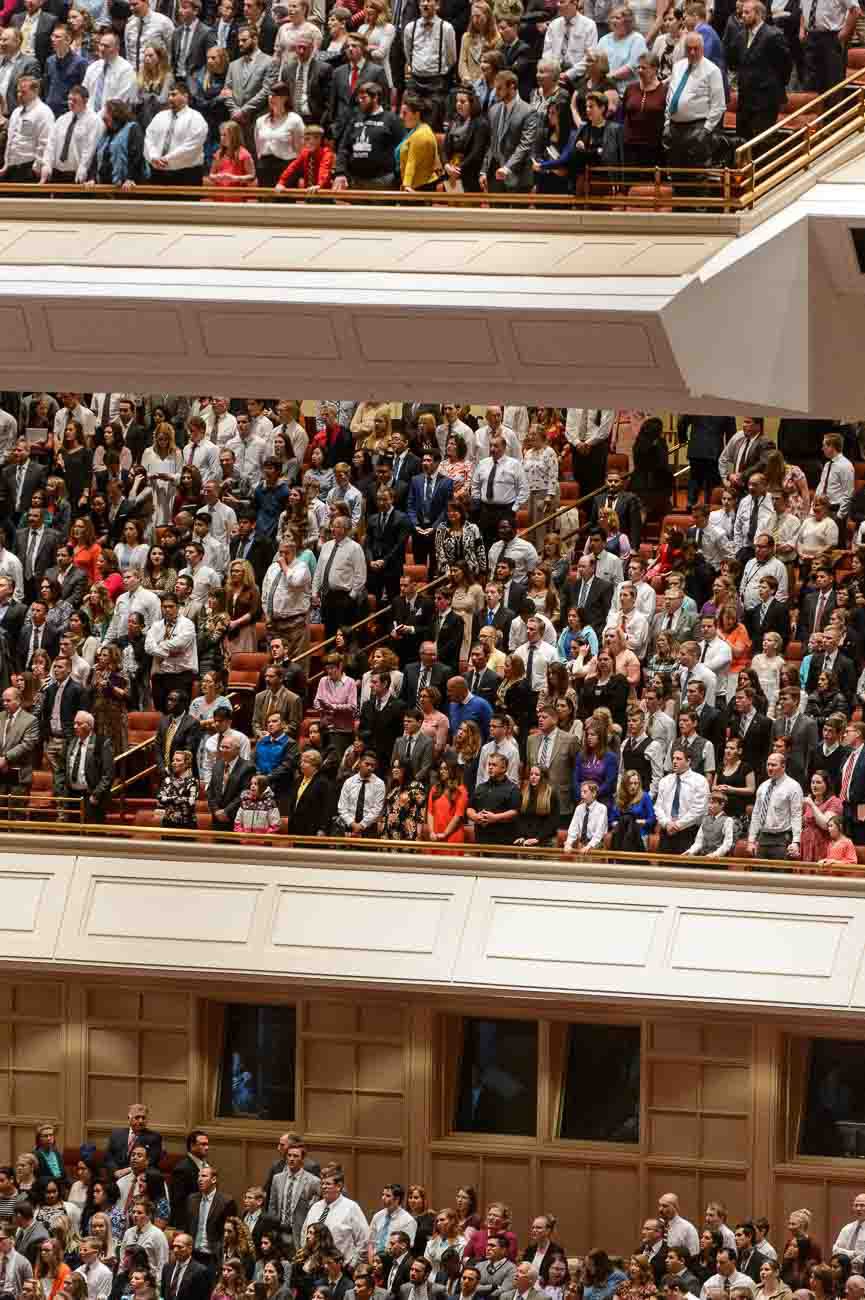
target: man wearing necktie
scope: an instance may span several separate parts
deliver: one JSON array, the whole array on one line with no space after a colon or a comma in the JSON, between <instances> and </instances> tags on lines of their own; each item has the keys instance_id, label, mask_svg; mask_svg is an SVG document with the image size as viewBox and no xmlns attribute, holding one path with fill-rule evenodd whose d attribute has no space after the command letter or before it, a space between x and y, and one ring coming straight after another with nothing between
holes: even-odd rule
<instances>
[{"instance_id":1,"label":"man wearing necktie","mask_svg":"<svg viewBox=\"0 0 865 1300\"><path fill-rule=\"evenodd\" d=\"M73 800L81 800L84 823L99 823L105 820L115 768L112 745L109 738L95 735L93 714L79 709L73 724L74 738L68 745L66 763L66 784L69 796ZM77 811L76 804L70 804L72 811Z\"/></svg>"},{"instance_id":2,"label":"man wearing necktie","mask_svg":"<svg viewBox=\"0 0 865 1300\"><path fill-rule=\"evenodd\" d=\"M206 1267L192 1258L194 1245L192 1237L183 1231L174 1236L172 1243L172 1259L162 1270L162 1279L161 1293L165 1300L206 1300L209 1293L209 1275Z\"/></svg>"},{"instance_id":3,"label":"man wearing necktie","mask_svg":"<svg viewBox=\"0 0 865 1300\"><path fill-rule=\"evenodd\" d=\"M660 852L678 854L691 847L708 807L709 786L705 776L691 771L690 757L681 746L674 744L671 759L672 771L663 777L659 783L655 806L657 819L661 829Z\"/></svg>"},{"instance_id":4,"label":"man wearing necktie","mask_svg":"<svg viewBox=\"0 0 865 1300\"><path fill-rule=\"evenodd\" d=\"M723 118L726 100L722 74L713 62L704 57L703 39L698 32L687 32L684 43L685 57L675 63L670 77L665 116L664 141L667 147L669 165L674 168L705 168L710 160L716 131Z\"/></svg>"},{"instance_id":5,"label":"man wearing necktie","mask_svg":"<svg viewBox=\"0 0 865 1300\"><path fill-rule=\"evenodd\" d=\"M737 134L749 141L774 126L781 106L784 102L793 62L785 33L777 26L766 23L766 8L761 0L745 0L742 11L742 28L725 47L728 53L728 68L738 72ZM758 146L755 157L762 151Z\"/></svg>"},{"instance_id":6,"label":"man wearing necktie","mask_svg":"<svg viewBox=\"0 0 865 1300\"><path fill-rule=\"evenodd\" d=\"M537 127L537 113L519 97L517 76L511 71L503 70L496 75L495 86L497 101L490 111L490 143L483 161L480 177L480 188L486 192L518 192L530 190L535 180L532 166L532 147Z\"/></svg>"},{"instance_id":7,"label":"man wearing necktie","mask_svg":"<svg viewBox=\"0 0 865 1300\"><path fill-rule=\"evenodd\" d=\"M853 1220L841 1229L832 1248L832 1255L839 1255L851 1260L855 1266L861 1268L865 1257L865 1193L858 1193L854 1198L852 1204Z\"/></svg>"},{"instance_id":8,"label":"man wearing necktie","mask_svg":"<svg viewBox=\"0 0 865 1300\"><path fill-rule=\"evenodd\" d=\"M13 687L8 687L2 694L3 713L0 717L0 815L12 819L24 816L25 803L32 781L33 755L39 740L39 726L36 718L21 707L20 691Z\"/></svg>"},{"instance_id":9,"label":"man wearing necktie","mask_svg":"<svg viewBox=\"0 0 865 1300\"><path fill-rule=\"evenodd\" d=\"M145 132L144 155L154 172L153 183L161 185L196 186L201 184L204 170L204 151L208 130L207 122L199 112L189 106L190 91L186 82L178 80L171 87L168 97L169 108L156 114Z\"/></svg>"},{"instance_id":10,"label":"man wearing necktie","mask_svg":"<svg viewBox=\"0 0 865 1300\"><path fill-rule=\"evenodd\" d=\"M822 93L841 82L845 74L845 50L861 15L861 9L855 0L802 0L799 36L803 48L804 66L804 89L810 92Z\"/></svg>"}]
</instances>

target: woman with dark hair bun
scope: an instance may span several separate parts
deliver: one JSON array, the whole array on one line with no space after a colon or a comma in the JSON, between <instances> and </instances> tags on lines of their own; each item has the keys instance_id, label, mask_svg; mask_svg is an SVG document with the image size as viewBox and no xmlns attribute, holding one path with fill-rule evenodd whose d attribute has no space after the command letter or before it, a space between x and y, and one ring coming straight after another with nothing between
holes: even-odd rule
<instances>
[{"instance_id":1,"label":"woman with dark hair bun","mask_svg":"<svg viewBox=\"0 0 865 1300\"><path fill-rule=\"evenodd\" d=\"M448 192L480 193L480 173L490 136L489 119L482 113L480 102L473 86L463 85L457 89L454 105L454 111L445 136L443 149L445 166L444 190Z\"/></svg>"},{"instance_id":2,"label":"woman with dark hair bun","mask_svg":"<svg viewBox=\"0 0 865 1300\"><path fill-rule=\"evenodd\" d=\"M642 500L645 518L652 519L662 517L669 511L674 484L673 472L670 467L667 444L664 435L662 421L655 416L643 421L632 449L634 469L630 481L630 490Z\"/></svg>"}]
</instances>

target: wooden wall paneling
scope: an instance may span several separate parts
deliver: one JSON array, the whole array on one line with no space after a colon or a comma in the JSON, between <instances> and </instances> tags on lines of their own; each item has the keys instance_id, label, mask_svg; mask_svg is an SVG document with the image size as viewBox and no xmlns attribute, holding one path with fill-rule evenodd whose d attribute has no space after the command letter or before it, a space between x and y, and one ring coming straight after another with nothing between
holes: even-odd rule
<instances>
[{"instance_id":1,"label":"wooden wall paneling","mask_svg":"<svg viewBox=\"0 0 865 1300\"><path fill-rule=\"evenodd\" d=\"M577 1251L579 1241L589 1220L589 1168L585 1162L575 1158L559 1159L550 1158L540 1160L540 1190L537 1202L537 1212L547 1212L555 1214L558 1220L556 1238L572 1254Z\"/></svg>"},{"instance_id":2,"label":"wooden wall paneling","mask_svg":"<svg viewBox=\"0 0 865 1300\"><path fill-rule=\"evenodd\" d=\"M64 1059L66 1046L64 1031L64 994L62 983L25 976L0 984L0 1150L3 1162L14 1163L17 1153L32 1150L35 1124L52 1121L62 1134L65 1117Z\"/></svg>"},{"instance_id":3,"label":"wooden wall paneling","mask_svg":"<svg viewBox=\"0 0 865 1300\"><path fill-rule=\"evenodd\" d=\"M443 1151L434 1146L430 1152L430 1175L426 1186L431 1209L455 1208L456 1192L460 1186L473 1186L478 1189L480 1181L480 1160L478 1156L470 1152Z\"/></svg>"},{"instance_id":4,"label":"wooden wall paneling","mask_svg":"<svg viewBox=\"0 0 865 1300\"><path fill-rule=\"evenodd\" d=\"M639 1239L640 1218L642 1211L639 1200L640 1184L636 1163L616 1163L592 1164L589 1173L589 1213L587 1218L588 1236L577 1237L577 1246L581 1253L594 1247L604 1247L612 1253L620 1253L627 1256Z\"/></svg>"}]
</instances>

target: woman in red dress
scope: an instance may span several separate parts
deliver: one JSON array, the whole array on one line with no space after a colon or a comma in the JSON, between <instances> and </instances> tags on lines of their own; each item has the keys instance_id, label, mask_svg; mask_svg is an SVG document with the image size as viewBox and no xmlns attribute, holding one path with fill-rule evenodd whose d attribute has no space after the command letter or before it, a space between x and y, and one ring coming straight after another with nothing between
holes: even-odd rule
<instances>
[{"instance_id":1,"label":"woman in red dress","mask_svg":"<svg viewBox=\"0 0 865 1300\"><path fill-rule=\"evenodd\" d=\"M220 146L215 152L209 175L204 178L203 185L227 190L240 186L255 186L257 182L254 162L250 153L242 144L241 130L237 122L229 121L219 127ZM215 201L242 202L247 199L233 197L229 194L213 195Z\"/></svg>"}]
</instances>

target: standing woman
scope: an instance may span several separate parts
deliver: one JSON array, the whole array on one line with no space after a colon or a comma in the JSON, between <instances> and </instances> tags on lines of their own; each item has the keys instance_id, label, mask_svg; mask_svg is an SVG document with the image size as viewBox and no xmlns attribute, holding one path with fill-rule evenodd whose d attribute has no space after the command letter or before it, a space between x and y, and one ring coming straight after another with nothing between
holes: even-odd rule
<instances>
[{"instance_id":1,"label":"standing woman","mask_svg":"<svg viewBox=\"0 0 865 1300\"><path fill-rule=\"evenodd\" d=\"M201 113L208 125L208 134L205 146L205 163L209 166L220 143L219 127L226 122L229 114L225 98L221 94L225 84L230 58L228 51L220 46L213 46L207 51L205 67L199 71L191 81L191 106Z\"/></svg>"},{"instance_id":2,"label":"standing woman","mask_svg":"<svg viewBox=\"0 0 865 1300\"><path fill-rule=\"evenodd\" d=\"M159 544L151 546L142 577L142 585L145 589L153 591L160 595L174 592L177 578L176 570L166 566L166 557L164 548Z\"/></svg>"},{"instance_id":3,"label":"standing woman","mask_svg":"<svg viewBox=\"0 0 865 1300\"><path fill-rule=\"evenodd\" d=\"M237 122L221 123L218 129L219 145L214 152L209 173L203 179L203 185L229 191L233 188L257 185L255 163L252 156L243 144L241 130ZM231 201L227 196L219 201ZM234 201L245 201L242 197Z\"/></svg>"},{"instance_id":4,"label":"standing woman","mask_svg":"<svg viewBox=\"0 0 865 1300\"><path fill-rule=\"evenodd\" d=\"M171 772L165 776L156 796L155 818L162 826L184 829L197 829L196 805L199 793L199 783L193 771L193 756L190 750L178 750L171 756Z\"/></svg>"},{"instance_id":5,"label":"standing woman","mask_svg":"<svg viewBox=\"0 0 865 1300\"><path fill-rule=\"evenodd\" d=\"M400 115L406 133L396 152L399 165L401 188L408 192L431 190L435 189L440 179L437 139L431 128L423 119L425 105L423 100L412 91L404 93Z\"/></svg>"},{"instance_id":6,"label":"standing woman","mask_svg":"<svg viewBox=\"0 0 865 1300\"><path fill-rule=\"evenodd\" d=\"M536 846L550 846L556 843L560 811L557 791L550 785L548 774L536 764L530 768L527 778L522 784L520 809L515 824L515 845Z\"/></svg>"},{"instance_id":7,"label":"standing woman","mask_svg":"<svg viewBox=\"0 0 865 1300\"><path fill-rule=\"evenodd\" d=\"M514 719L516 736L521 756L524 762L529 730L536 720L533 716L533 694L525 676L525 664L519 656L508 654L505 659L503 678L496 691L497 708Z\"/></svg>"},{"instance_id":8,"label":"standing woman","mask_svg":"<svg viewBox=\"0 0 865 1300\"><path fill-rule=\"evenodd\" d=\"M87 506L92 473L93 452L86 447L82 424L78 421L70 418L67 422L62 435L60 446L55 455L54 462L57 472L64 480L68 497L73 508Z\"/></svg>"},{"instance_id":9,"label":"standing woman","mask_svg":"<svg viewBox=\"0 0 865 1300\"><path fill-rule=\"evenodd\" d=\"M445 191L475 193L480 193L480 175L484 158L490 139L490 129L487 117L482 113L479 98L472 87L462 86L456 93L454 113L451 118L444 142L445 175L444 184Z\"/></svg>"},{"instance_id":10,"label":"standing woman","mask_svg":"<svg viewBox=\"0 0 865 1300\"><path fill-rule=\"evenodd\" d=\"M147 562L149 548L143 538L143 525L139 519L128 519L123 527L123 540L115 545L114 552L121 575L129 567L143 570Z\"/></svg>"},{"instance_id":11,"label":"standing woman","mask_svg":"<svg viewBox=\"0 0 865 1300\"><path fill-rule=\"evenodd\" d=\"M68 1264L64 1263L59 1244L52 1236L40 1243L34 1275L44 1300L55 1300L71 1270Z\"/></svg>"},{"instance_id":12,"label":"standing woman","mask_svg":"<svg viewBox=\"0 0 865 1300\"><path fill-rule=\"evenodd\" d=\"M424 687L420 693L418 702L423 716L421 731L432 738L434 747L434 757L438 760L442 755L446 747L449 733L449 721L447 715L440 711L441 694L436 687Z\"/></svg>"},{"instance_id":13,"label":"standing woman","mask_svg":"<svg viewBox=\"0 0 865 1300\"><path fill-rule=\"evenodd\" d=\"M529 484L528 520L530 526L557 509L559 494L558 458L548 443L546 432L540 424L535 423L530 426L523 453L523 467ZM533 533L533 542L536 548L543 545L549 525L545 525Z\"/></svg>"},{"instance_id":14,"label":"standing woman","mask_svg":"<svg viewBox=\"0 0 865 1300\"><path fill-rule=\"evenodd\" d=\"M97 655L91 680L92 704L96 734L110 739L115 758L128 749L128 708L130 693L128 680L121 671L121 650L115 643L101 646Z\"/></svg>"},{"instance_id":15,"label":"standing woman","mask_svg":"<svg viewBox=\"0 0 865 1300\"><path fill-rule=\"evenodd\" d=\"M390 86L393 87L389 55L395 35L395 25L390 21L386 0L365 0L363 7L364 22L357 30L359 35L365 36L367 41L367 53L370 60L384 68Z\"/></svg>"},{"instance_id":16,"label":"standing woman","mask_svg":"<svg viewBox=\"0 0 865 1300\"><path fill-rule=\"evenodd\" d=\"M73 563L86 574L90 583L95 583L98 579L96 562L102 553L101 547L96 540L95 530L89 518L83 517L75 520L70 531L70 537L73 548Z\"/></svg>"},{"instance_id":17,"label":"standing woman","mask_svg":"<svg viewBox=\"0 0 865 1300\"><path fill-rule=\"evenodd\" d=\"M804 471L797 465L788 465L781 451L776 449L767 456L765 473L767 496L784 491L789 495L791 512L802 521L808 516L810 508L810 491Z\"/></svg>"},{"instance_id":18,"label":"standing woman","mask_svg":"<svg viewBox=\"0 0 865 1300\"><path fill-rule=\"evenodd\" d=\"M463 843L465 838L465 816L468 803L468 793L462 779L462 767L452 758L443 758L438 765L436 780L432 783L427 804L427 822L428 838L433 841L452 843Z\"/></svg>"},{"instance_id":19,"label":"standing woman","mask_svg":"<svg viewBox=\"0 0 865 1300\"><path fill-rule=\"evenodd\" d=\"M668 513L674 485L673 473L670 467L667 445L664 437L662 421L655 416L643 421L632 450L634 468L630 482L630 490L641 499L644 518L652 519L659 518Z\"/></svg>"},{"instance_id":20,"label":"standing woman","mask_svg":"<svg viewBox=\"0 0 865 1300\"><path fill-rule=\"evenodd\" d=\"M153 490L155 503L153 522L157 528L170 524L173 518L173 503L183 466L182 456L177 447L174 427L168 421L157 424L154 434L152 445L143 451L141 463L147 474L149 484Z\"/></svg>"},{"instance_id":21,"label":"standing woman","mask_svg":"<svg viewBox=\"0 0 865 1300\"><path fill-rule=\"evenodd\" d=\"M807 862L819 862L827 856L829 844L829 823L834 816L840 816L843 810L842 801L833 791L828 773L818 769L811 777L809 791L802 803L801 860Z\"/></svg>"},{"instance_id":22,"label":"standing woman","mask_svg":"<svg viewBox=\"0 0 865 1300\"><path fill-rule=\"evenodd\" d=\"M56 1148L56 1130L52 1124L42 1124L35 1130L35 1142L33 1153L36 1158L38 1167L37 1172L40 1178L51 1178L58 1179L64 1177L64 1168L62 1159Z\"/></svg>"},{"instance_id":23,"label":"standing woman","mask_svg":"<svg viewBox=\"0 0 865 1300\"><path fill-rule=\"evenodd\" d=\"M486 0L474 0L471 6L469 25L461 40L458 64L458 75L460 83L473 83L481 77L481 57L485 51L498 48L501 44L501 38L492 9Z\"/></svg>"},{"instance_id":24,"label":"standing woman","mask_svg":"<svg viewBox=\"0 0 865 1300\"><path fill-rule=\"evenodd\" d=\"M231 653L255 653L258 645L256 623L261 611L261 600L253 569L249 561L236 559L230 564L226 590L227 611L230 619L227 637Z\"/></svg>"},{"instance_id":25,"label":"standing woman","mask_svg":"<svg viewBox=\"0 0 865 1300\"><path fill-rule=\"evenodd\" d=\"M638 83L629 85L624 95L624 141L625 163L626 167L645 167L654 168L662 161L662 137L664 126L667 90L666 85L658 79L659 59L655 53L645 53L640 56L638 64ZM651 178L631 177L632 184L641 182Z\"/></svg>"},{"instance_id":26,"label":"standing woman","mask_svg":"<svg viewBox=\"0 0 865 1300\"><path fill-rule=\"evenodd\" d=\"M433 1275L440 1267L442 1255L449 1249L456 1250L461 1256L466 1244L466 1238L459 1230L456 1211L450 1207L439 1211L435 1219L435 1231L426 1244L423 1257L430 1263Z\"/></svg>"},{"instance_id":27,"label":"standing woman","mask_svg":"<svg viewBox=\"0 0 865 1300\"><path fill-rule=\"evenodd\" d=\"M463 621L464 631L460 654L460 660L468 660L472 642L472 631L475 616L479 614L484 607L484 597L483 590L476 579L474 571L470 568L467 558L450 566L449 574L452 587L452 609ZM466 527L477 527L471 524Z\"/></svg>"},{"instance_id":28,"label":"standing woman","mask_svg":"<svg viewBox=\"0 0 865 1300\"><path fill-rule=\"evenodd\" d=\"M637 82L639 61L640 57L647 52L646 42L641 33L635 29L633 11L625 4L611 10L610 17L610 31L598 41L598 49L606 53L609 63L609 77L614 83L620 95L624 95L626 87Z\"/></svg>"},{"instance_id":29,"label":"standing woman","mask_svg":"<svg viewBox=\"0 0 865 1300\"><path fill-rule=\"evenodd\" d=\"M424 814L426 802L426 790L423 783L412 778L409 767L402 760L396 759L391 763L389 786L382 818L382 838L403 841L416 841L421 838L424 825Z\"/></svg>"},{"instance_id":30,"label":"standing woman","mask_svg":"<svg viewBox=\"0 0 865 1300\"><path fill-rule=\"evenodd\" d=\"M442 522L436 530L434 539L437 570L442 573L446 568L463 564L476 574L487 569L487 555L482 536L476 524L468 520L467 506L457 499L452 498L448 503L446 513L447 522Z\"/></svg>"},{"instance_id":31,"label":"standing woman","mask_svg":"<svg viewBox=\"0 0 865 1300\"><path fill-rule=\"evenodd\" d=\"M271 88L268 100L268 112L255 119L255 138L257 161L256 169L259 185L268 188L273 188L287 165L296 159L303 146L303 119L292 108L291 88L285 82L279 82Z\"/></svg>"},{"instance_id":32,"label":"standing woman","mask_svg":"<svg viewBox=\"0 0 865 1300\"><path fill-rule=\"evenodd\" d=\"M325 675L319 681L312 707L321 711L322 721L329 727L332 738L340 756L344 754L353 737L355 721L358 715L357 682L344 674L342 656L331 653L325 659Z\"/></svg>"},{"instance_id":33,"label":"standing woman","mask_svg":"<svg viewBox=\"0 0 865 1300\"><path fill-rule=\"evenodd\" d=\"M435 1223L435 1214L428 1209L426 1188L421 1185L415 1184L409 1186L406 1204L408 1211L416 1221L417 1227L413 1249L413 1253L417 1257L423 1254L426 1244L433 1232Z\"/></svg>"},{"instance_id":34,"label":"standing woman","mask_svg":"<svg viewBox=\"0 0 865 1300\"><path fill-rule=\"evenodd\" d=\"M158 112L165 110L168 106L168 96L174 84L174 78L170 69L168 52L161 43L146 45L142 53L140 69L137 76L137 114L139 123L146 130Z\"/></svg>"}]
</instances>

